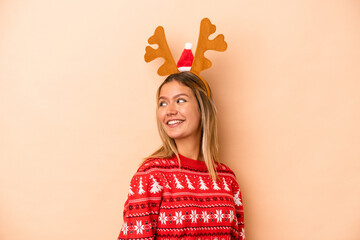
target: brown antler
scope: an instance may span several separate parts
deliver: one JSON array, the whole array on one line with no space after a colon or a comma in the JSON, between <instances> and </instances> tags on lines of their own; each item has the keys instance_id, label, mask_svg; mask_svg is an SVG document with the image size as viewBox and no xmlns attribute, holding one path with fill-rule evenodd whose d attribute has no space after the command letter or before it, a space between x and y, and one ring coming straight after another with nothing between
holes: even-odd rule
<instances>
[{"instance_id":1,"label":"brown antler","mask_svg":"<svg viewBox=\"0 0 360 240\"><path fill-rule=\"evenodd\" d=\"M178 72L178 69L169 48L165 37L164 30L162 26L160 26L156 28L156 29L153 36L152 36L148 39L148 43L151 44L157 44L159 48L155 49L149 46L146 47L146 52L144 56L145 62L149 62L159 57L161 57L165 59L165 61L159 68L157 72L160 76L165 76Z\"/></svg>"},{"instance_id":2,"label":"brown antler","mask_svg":"<svg viewBox=\"0 0 360 240\"><path fill-rule=\"evenodd\" d=\"M208 37L216 31L216 26L212 24L208 18L204 18L201 22L200 27L200 32L194 59L192 66L191 71L199 76L199 73L204 70L210 68L212 64L211 61L204 56L204 52L208 50L225 51L227 47L227 43L224 41L224 37L221 33L212 40L209 40Z\"/></svg>"}]
</instances>

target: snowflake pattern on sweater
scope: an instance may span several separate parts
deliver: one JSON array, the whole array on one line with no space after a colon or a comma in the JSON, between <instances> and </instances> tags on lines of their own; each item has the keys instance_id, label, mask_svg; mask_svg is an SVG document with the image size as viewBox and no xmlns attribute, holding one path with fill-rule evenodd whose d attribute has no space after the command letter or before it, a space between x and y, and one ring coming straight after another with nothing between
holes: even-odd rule
<instances>
[{"instance_id":1,"label":"snowflake pattern on sweater","mask_svg":"<svg viewBox=\"0 0 360 240\"><path fill-rule=\"evenodd\" d=\"M183 239L212 240L245 239L244 215L241 192L234 173L231 169L224 164L216 164L217 173L221 180L215 181L210 177L204 162L180 156L181 164L180 169L176 156L164 159L148 159L141 165L131 180L127 199L124 205L123 218L124 222L117 240L128 239L151 239L168 240Z\"/></svg>"}]
</instances>

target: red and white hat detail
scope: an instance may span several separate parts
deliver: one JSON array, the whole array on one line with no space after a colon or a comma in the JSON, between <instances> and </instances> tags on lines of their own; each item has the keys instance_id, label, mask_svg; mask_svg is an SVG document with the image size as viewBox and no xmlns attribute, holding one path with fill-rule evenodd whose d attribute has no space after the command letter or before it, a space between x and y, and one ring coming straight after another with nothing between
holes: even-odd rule
<instances>
[{"instance_id":1,"label":"red and white hat detail","mask_svg":"<svg viewBox=\"0 0 360 240\"><path fill-rule=\"evenodd\" d=\"M177 66L178 70L182 72L185 71L190 71L191 69L192 64L194 59L194 57L191 50L192 46L192 44L190 43L186 43L185 45L185 49L184 49L180 58L178 62L177 61Z\"/></svg>"}]
</instances>

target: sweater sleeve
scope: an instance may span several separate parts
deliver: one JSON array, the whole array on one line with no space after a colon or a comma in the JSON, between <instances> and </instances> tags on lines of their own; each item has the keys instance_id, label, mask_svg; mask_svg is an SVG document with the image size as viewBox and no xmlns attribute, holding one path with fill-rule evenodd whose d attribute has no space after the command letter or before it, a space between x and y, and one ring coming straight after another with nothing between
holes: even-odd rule
<instances>
[{"instance_id":1,"label":"sweater sleeve","mask_svg":"<svg viewBox=\"0 0 360 240\"><path fill-rule=\"evenodd\" d=\"M243 201L240 188L238 182L235 180L233 183L233 190L235 209L237 222L238 230L237 228L239 238L237 239L244 240L245 240L245 231L244 216ZM236 180L236 177L234 173L235 178Z\"/></svg>"},{"instance_id":2,"label":"sweater sleeve","mask_svg":"<svg viewBox=\"0 0 360 240\"><path fill-rule=\"evenodd\" d=\"M146 170L139 169L131 180L127 200L125 201L123 215L123 224L117 240L128 239L155 239L155 235L157 224L157 220L162 199L163 185L162 175L150 168Z\"/></svg>"}]
</instances>

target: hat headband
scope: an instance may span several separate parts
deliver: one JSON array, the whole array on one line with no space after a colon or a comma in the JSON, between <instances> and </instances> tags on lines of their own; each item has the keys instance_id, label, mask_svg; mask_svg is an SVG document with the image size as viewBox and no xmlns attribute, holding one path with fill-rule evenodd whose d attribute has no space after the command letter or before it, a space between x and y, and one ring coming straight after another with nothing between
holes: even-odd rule
<instances>
[{"instance_id":1,"label":"hat headband","mask_svg":"<svg viewBox=\"0 0 360 240\"><path fill-rule=\"evenodd\" d=\"M206 87L208 97L210 100L210 91L207 83L204 79L200 77L200 72L211 67L212 65L211 61L204 56L205 51L210 50L221 51L225 51L227 47L227 44L224 39L224 35L220 34L210 41L208 37L216 31L216 26L212 24L208 18L205 18L201 20L199 36L196 50L195 55L190 71L198 76L204 83ZM144 58L147 63L157 58L161 57L165 59L165 61L159 68L157 72L159 76L166 76L175 73L179 72L179 71L167 43L163 26L158 26L155 30L154 35L149 38L148 41L149 44L157 44L159 48L155 49L149 46L146 47L145 52Z\"/></svg>"}]
</instances>

